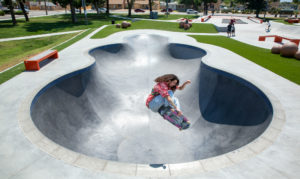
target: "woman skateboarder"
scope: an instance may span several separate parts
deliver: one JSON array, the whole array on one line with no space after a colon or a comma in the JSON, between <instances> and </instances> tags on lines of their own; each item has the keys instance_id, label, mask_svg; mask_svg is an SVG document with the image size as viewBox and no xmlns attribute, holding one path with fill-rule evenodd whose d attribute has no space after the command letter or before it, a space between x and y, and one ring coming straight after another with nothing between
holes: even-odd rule
<instances>
[{"instance_id":1,"label":"woman skateboarder","mask_svg":"<svg viewBox=\"0 0 300 179\"><path fill-rule=\"evenodd\" d=\"M180 129L182 128L181 124L171 122L169 116L168 110L169 110L178 116L183 118L183 122L185 122L189 124L189 121L183 116L182 117L182 112L180 110L180 105L178 99L174 97L174 93L176 89L183 90L187 84L191 83L190 79L183 83L183 85L179 86L179 79L176 75L172 74L166 74L155 79L154 81L157 83L152 90L151 94L148 97L146 101L146 106L152 110L153 112L157 112L165 118L175 125Z\"/></svg>"}]
</instances>

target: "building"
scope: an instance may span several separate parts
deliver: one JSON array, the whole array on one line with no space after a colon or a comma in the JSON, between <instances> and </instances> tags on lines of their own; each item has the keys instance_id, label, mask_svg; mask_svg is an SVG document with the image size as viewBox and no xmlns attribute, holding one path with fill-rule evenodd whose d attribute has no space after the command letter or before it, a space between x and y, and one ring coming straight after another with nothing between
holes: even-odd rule
<instances>
[{"instance_id":1,"label":"building","mask_svg":"<svg viewBox=\"0 0 300 179\"><path fill-rule=\"evenodd\" d=\"M45 10L45 2L43 1L39 1L33 2L35 1L29 1L31 2L26 2L26 4L30 10ZM47 10L61 10L65 9L63 8L59 5L54 4L51 2L46 2Z\"/></svg>"},{"instance_id":2,"label":"building","mask_svg":"<svg viewBox=\"0 0 300 179\"><path fill-rule=\"evenodd\" d=\"M127 9L128 7L128 5L127 0L109 0L109 8L112 9ZM133 9L149 9L149 1L147 0L135 0L134 4L132 8ZM153 10L159 10L160 8L159 0L154 0L152 7ZM106 5L103 6L106 7Z\"/></svg>"}]
</instances>

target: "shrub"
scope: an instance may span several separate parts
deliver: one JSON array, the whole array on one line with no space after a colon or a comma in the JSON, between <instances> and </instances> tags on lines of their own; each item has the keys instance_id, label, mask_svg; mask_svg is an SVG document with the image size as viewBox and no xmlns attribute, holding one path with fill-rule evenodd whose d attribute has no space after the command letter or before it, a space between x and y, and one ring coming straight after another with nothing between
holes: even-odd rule
<instances>
[{"instance_id":1,"label":"shrub","mask_svg":"<svg viewBox=\"0 0 300 179\"><path fill-rule=\"evenodd\" d=\"M5 14L5 12L1 10L0 11L0 16L4 16Z\"/></svg>"},{"instance_id":2,"label":"shrub","mask_svg":"<svg viewBox=\"0 0 300 179\"><path fill-rule=\"evenodd\" d=\"M9 14L10 12L10 10L8 9L3 9L5 10L1 10L6 14Z\"/></svg>"},{"instance_id":3,"label":"shrub","mask_svg":"<svg viewBox=\"0 0 300 179\"><path fill-rule=\"evenodd\" d=\"M244 14L249 14L253 13L253 10L247 9L242 12Z\"/></svg>"},{"instance_id":4,"label":"shrub","mask_svg":"<svg viewBox=\"0 0 300 179\"><path fill-rule=\"evenodd\" d=\"M15 13L17 15L23 15L23 12L20 10L16 10Z\"/></svg>"},{"instance_id":5,"label":"shrub","mask_svg":"<svg viewBox=\"0 0 300 179\"><path fill-rule=\"evenodd\" d=\"M221 13L227 13L231 12L231 9L225 9L221 10Z\"/></svg>"}]
</instances>

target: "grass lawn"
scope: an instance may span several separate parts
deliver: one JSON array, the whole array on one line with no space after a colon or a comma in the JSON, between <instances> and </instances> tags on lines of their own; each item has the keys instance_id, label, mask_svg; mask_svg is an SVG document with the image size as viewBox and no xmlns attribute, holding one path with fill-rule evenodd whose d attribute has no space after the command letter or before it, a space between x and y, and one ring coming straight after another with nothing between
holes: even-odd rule
<instances>
[{"instance_id":1,"label":"grass lawn","mask_svg":"<svg viewBox=\"0 0 300 179\"><path fill-rule=\"evenodd\" d=\"M78 21L75 25L71 21L70 13L66 15L61 15L49 16L30 18L30 22L26 22L24 19L17 19L18 24L15 26L12 25L11 21L0 21L0 38L7 38L24 36L35 35L50 33L69 31L76 30L81 30L89 28L96 28L100 27L105 24L111 24L111 19L113 18L108 18L104 15L88 14L88 24L85 26L84 15L76 15Z\"/></svg>"},{"instance_id":2,"label":"grass lawn","mask_svg":"<svg viewBox=\"0 0 300 179\"><path fill-rule=\"evenodd\" d=\"M264 19L268 20L280 23L288 25L294 25L289 23L283 20L286 19L281 17L282 18L277 17L279 18L275 17L277 18L273 17L267 17ZM261 19L263 19L262 17Z\"/></svg>"},{"instance_id":3,"label":"grass lawn","mask_svg":"<svg viewBox=\"0 0 300 179\"><path fill-rule=\"evenodd\" d=\"M132 26L126 29L118 28L114 26L109 26L105 28L93 36L91 37L94 38L104 38L116 32L124 31L127 30L146 29L151 29L162 30L178 32L200 33L217 33L217 31L214 25L212 24L193 24L192 28L188 30L180 29L179 27L179 23L171 22L151 21L139 20L141 21L136 21L132 23ZM122 21L120 21L116 23L120 23Z\"/></svg>"},{"instance_id":4,"label":"grass lawn","mask_svg":"<svg viewBox=\"0 0 300 179\"><path fill-rule=\"evenodd\" d=\"M71 14L63 14L61 15L47 16L30 18L30 22L27 22L23 19L17 19L18 24L15 26L12 25L11 20L4 21L0 21L0 39L3 38L19 37L23 36L36 35L50 33L69 31L76 30L81 30L89 28L97 28L103 25L107 24L111 24L111 19L117 20L121 19L114 17L108 17L104 14L87 14L88 20L87 26L85 23L83 13L82 15L76 14L77 19L77 23L73 24L71 21ZM164 15L159 15L159 19L164 20L178 19L183 17L196 18L198 17L194 15L169 15L168 18ZM149 18L149 15L133 15L132 17ZM127 14L120 15L125 17L127 17Z\"/></svg>"},{"instance_id":5,"label":"grass lawn","mask_svg":"<svg viewBox=\"0 0 300 179\"><path fill-rule=\"evenodd\" d=\"M167 16L167 15L162 14L158 14L158 20L176 20L182 18L195 19L201 16L197 15L190 15L186 14L182 15L178 14L171 14ZM130 19L131 18L139 18L150 19L150 17L149 13L147 14L135 14L131 15ZM123 17L128 17L127 14L112 14L115 15Z\"/></svg>"},{"instance_id":6,"label":"grass lawn","mask_svg":"<svg viewBox=\"0 0 300 179\"><path fill-rule=\"evenodd\" d=\"M2 44L4 47L0 49L5 49L5 51L0 50L0 70L2 67L2 70L17 63L21 62L29 56L34 54L38 54L44 50L49 49L55 46L54 50L55 49L60 51L76 42L84 37L96 29L90 29L76 36L76 34L68 34L56 36L46 37L35 39L4 42L0 42L0 48ZM24 63L22 63L0 74L0 84L1 84L19 74L23 72L25 69ZM64 43L61 43L73 37L74 38ZM19 52L22 55L18 55ZM11 54L8 56L7 58L7 54ZM61 44L58 46L55 45Z\"/></svg>"},{"instance_id":7,"label":"grass lawn","mask_svg":"<svg viewBox=\"0 0 300 179\"><path fill-rule=\"evenodd\" d=\"M76 35L76 33L74 34L69 34L54 36L38 38L22 40L16 40L12 41L0 42L0 49L1 47L0 56L0 71L1 71L18 63L33 55L38 53L44 50L49 49L63 42Z\"/></svg>"},{"instance_id":8,"label":"grass lawn","mask_svg":"<svg viewBox=\"0 0 300 179\"><path fill-rule=\"evenodd\" d=\"M76 42L83 38L95 30L97 28L92 28L90 29L89 29L84 32L79 34L79 35L72 39L60 45L55 47L54 49L57 49L55 50L60 51L66 48Z\"/></svg>"},{"instance_id":9,"label":"grass lawn","mask_svg":"<svg viewBox=\"0 0 300 179\"><path fill-rule=\"evenodd\" d=\"M211 44L225 48L259 65L295 83L300 84L300 61L294 58L290 58L282 57L277 54L272 54L270 50L253 46L222 36L197 36L195 35L190 37L195 38L198 42Z\"/></svg>"}]
</instances>

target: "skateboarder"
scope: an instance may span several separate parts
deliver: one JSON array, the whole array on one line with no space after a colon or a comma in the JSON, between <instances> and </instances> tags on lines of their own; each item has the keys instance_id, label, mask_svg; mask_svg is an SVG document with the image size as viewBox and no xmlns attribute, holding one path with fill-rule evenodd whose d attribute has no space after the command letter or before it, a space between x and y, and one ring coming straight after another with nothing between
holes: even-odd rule
<instances>
[{"instance_id":1,"label":"skateboarder","mask_svg":"<svg viewBox=\"0 0 300 179\"><path fill-rule=\"evenodd\" d=\"M180 105L178 99L174 97L174 93L177 89L182 90L184 89L187 84L191 83L190 79L183 83L183 85L179 86L179 79L176 75L172 74L166 74L155 79L154 81L157 83L152 90L151 94L148 97L146 102L146 106L152 110L154 112L159 112L164 118L168 117L167 120L168 120L181 129L181 127L179 123L178 125L172 122L170 118L165 115L169 115L170 109L172 113L171 117L182 116L184 122L188 122L189 123L187 119L183 116L181 111L180 110ZM174 114L177 116L172 115Z\"/></svg>"}]
</instances>

